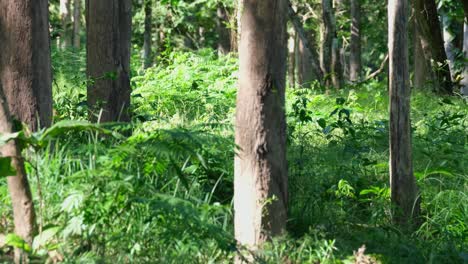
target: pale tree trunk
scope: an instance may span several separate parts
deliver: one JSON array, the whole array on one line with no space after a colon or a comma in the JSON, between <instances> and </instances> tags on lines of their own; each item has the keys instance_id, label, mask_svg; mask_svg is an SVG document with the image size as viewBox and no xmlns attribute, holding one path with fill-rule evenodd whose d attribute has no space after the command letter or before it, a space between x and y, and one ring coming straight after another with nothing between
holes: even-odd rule
<instances>
[{"instance_id":1,"label":"pale tree trunk","mask_svg":"<svg viewBox=\"0 0 468 264\"><path fill-rule=\"evenodd\" d=\"M244 7L244 0L236 0L236 36L235 41L232 42L236 44L235 45L236 51L238 51L240 45L241 35L242 22L241 20Z\"/></svg>"},{"instance_id":2,"label":"pale tree trunk","mask_svg":"<svg viewBox=\"0 0 468 264\"><path fill-rule=\"evenodd\" d=\"M270 237L284 232L287 218L287 205L288 199L287 182L286 141L285 98L285 83L287 43L286 23L287 19L287 6L285 0L244 0L244 9L242 17L242 30L240 46L240 85L237 99L235 140L240 149L235 159L234 194L234 209L235 237L239 243L252 249L256 248Z\"/></svg>"},{"instance_id":3,"label":"pale tree trunk","mask_svg":"<svg viewBox=\"0 0 468 264\"><path fill-rule=\"evenodd\" d=\"M388 37L389 59L389 83L390 105L390 172L391 200L394 207L393 214L393 218L395 222L403 226L408 226L414 224L420 210L420 204L418 191L413 173L412 158L411 135L410 108L410 96L408 50L407 38L408 20L408 0L389 0L388 7Z\"/></svg>"},{"instance_id":4,"label":"pale tree trunk","mask_svg":"<svg viewBox=\"0 0 468 264\"><path fill-rule=\"evenodd\" d=\"M297 41L298 37L296 32L295 32L289 36L288 41L288 74L289 88L293 88L295 87L296 79L296 73L295 75L297 62L296 63L297 55Z\"/></svg>"},{"instance_id":5,"label":"pale tree trunk","mask_svg":"<svg viewBox=\"0 0 468 264\"><path fill-rule=\"evenodd\" d=\"M421 44L427 61L433 61L430 71L435 71L435 91L442 94L452 94L453 90L453 85L451 79L450 69L447 63L447 57L445 52L444 43L437 12L435 0L415 0L414 3L415 13L415 17L421 40Z\"/></svg>"},{"instance_id":6,"label":"pale tree trunk","mask_svg":"<svg viewBox=\"0 0 468 264\"><path fill-rule=\"evenodd\" d=\"M119 1L109 0L86 0L86 7L87 39L87 75L90 80L88 87L87 95L90 114L90 119L94 121L99 120L101 122L124 121L129 121L130 87L130 50L131 28L131 0L123 0Z\"/></svg>"},{"instance_id":7,"label":"pale tree trunk","mask_svg":"<svg viewBox=\"0 0 468 264\"><path fill-rule=\"evenodd\" d=\"M455 37L450 30L450 23L448 15L445 13L441 13L443 28L443 35L445 52L448 60L451 76L452 83L455 79L455 56L456 58L455 50L455 46L453 42L455 38Z\"/></svg>"},{"instance_id":8,"label":"pale tree trunk","mask_svg":"<svg viewBox=\"0 0 468 264\"><path fill-rule=\"evenodd\" d=\"M143 55L143 65L144 69L145 69L149 68L152 64L152 0L145 0L144 5L145 18L144 21L144 34Z\"/></svg>"},{"instance_id":9,"label":"pale tree trunk","mask_svg":"<svg viewBox=\"0 0 468 264\"><path fill-rule=\"evenodd\" d=\"M52 116L52 101L50 47L48 25L48 1L44 0L13 1L5 0L0 0L0 41L2 48L0 55L0 134L12 132L11 118L15 118L28 125L32 131L50 125ZM32 243L35 227L35 215L32 197L20 152L16 143L12 142L0 148L1 156L13 156L13 164L17 171L17 175L8 177L7 181L13 207L13 215L15 227L15 233L24 239L28 244ZM25 253L15 249L15 263L25 260Z\"/></svg>"},{"instance_id":10,"label":"pale tree trunk","mask_svg":"<svg viewBox=\"0 0 468 264\"><path fill-rule=\"evenodd\" d=\"M217 9L217 20L216 20L219 39L218 40L218 53L224 55L228 54L231 50L231 41L230 37L231 33L227 25L229 24L229 20L228 15L226 8L223 4L219 3Z\"/></svg>"},{"instance_id":11,"label":"pale tree trunk","mask_svg":"<svg viewBox=\"0 0 468 264\"><path fill-rule=\"evenodd\" d=\"M81 45L81 39L80 35L81 25L81 0L74 0L73 19L73 44L74 48L79 49L80 49Z\"/></svg>"},{"instance_id":12,"label":"pale tree trunk","mask_svg":"<svg viewBox=\"0 0 468 264\"><path fill-rule=\"evenodd\" d=\"M361 77L361 29L360 31L361 25L361 7L360 0L351 0L351 30L350 47L349 70L349 76L351 82L356 82L360 81Z\"/></svg>"},{"instance_id":13,"label":"pale tree trunk","mask_svg":"<svg viewBox=\"0 0 468 264\"><path fill-rule=\"evenodd\" d=\"M467 64L468 56L468 21L466 17L465 16L464 29L463 49L463 52L465 61L464 68L462 76L463 78L461 82L462 87L461 90L461 94L465 96L468 96L468 62Z\"/></svg>"},{"instance_id":14,"label":"pale tree trunk","mask_svg":"<svg viewBox=\"0 0 468 264\"><path fill-rule=\"evenodd\" d=\"M72 43L72 35L71 10L70 5L71 7L71 0L60 0L60 17L62 25L61 42L61 48L69 48Z\"/></svg>"}]
</instances>

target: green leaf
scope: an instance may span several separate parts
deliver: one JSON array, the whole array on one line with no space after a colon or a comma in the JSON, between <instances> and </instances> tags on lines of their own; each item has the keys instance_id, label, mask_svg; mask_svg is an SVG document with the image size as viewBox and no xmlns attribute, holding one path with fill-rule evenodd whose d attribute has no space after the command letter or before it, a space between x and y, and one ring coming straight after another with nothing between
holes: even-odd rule
<instances>
[{"instance_id":1,"label":"green leaf","mask_svg":"<svg viewBox=\"0 0 468 264\"><path fill-rule=\"evenodd\" d=\"M25 242L22 238L15 234L8 234L5 239L5 243L6 245L21 249L27 252L31 252L31 248L29 244Z\"/></svg>"},{"instance_id":2,"label":"green leaf","mask_svg":"<svg viewBox=\"0 0 468 264\"><path fill-rule=\"evenodd\" d=\"M0 177L5 177L12 176L16 175L16 171L14 167L11 164L12 158L10 157L0 157Z\"/></svg>"}]
</instances>

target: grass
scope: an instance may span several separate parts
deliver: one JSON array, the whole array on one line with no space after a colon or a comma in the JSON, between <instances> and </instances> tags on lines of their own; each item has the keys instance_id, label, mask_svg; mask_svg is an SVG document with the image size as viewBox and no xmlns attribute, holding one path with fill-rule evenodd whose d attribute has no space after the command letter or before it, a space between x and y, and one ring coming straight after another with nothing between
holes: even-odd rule
<instances>
[{"instance_id":1,"label":"grass","mask_svg":"<svg viewBox=\"0 0 468 264\"><path fill-rule=\"evenodd\" d=\"M34 253L38 261L45 259L48 251L57 250L64 258L66 263L94 263L114 261L128 263L230 263L237 252L232 228L233 124L235 107L237 62L233 57L217 57L210 49L194 53L172 52L158 65L132 78L134 119L131 125L115 125L108 128L127 136L115 138L88 131L64 132L53 139L48 147L28 154L28 171L31 180L42 233ZM421 191L424 223L414 232L401 231L391 223L388 178L388 100L385 82L374 81L325 94L319 89L289 88L287 92L288 148L290 195L288 234L269 243L259 252L258 263L353 263L353 252L363 245L367 247L366 254L383 263L462 263L467 261L467 188L467 103L458 98L442 98L423 91L413 91L412 104L413 146L415 174ZM67 52L54 52L54 98L55 120L81 120L86 119L84 61L83 53ZM12 232L11 211L5 184L0 184L0 229ZM12 248L4 247L0 254L9 255Z\"/></svg>"}]
</instances>

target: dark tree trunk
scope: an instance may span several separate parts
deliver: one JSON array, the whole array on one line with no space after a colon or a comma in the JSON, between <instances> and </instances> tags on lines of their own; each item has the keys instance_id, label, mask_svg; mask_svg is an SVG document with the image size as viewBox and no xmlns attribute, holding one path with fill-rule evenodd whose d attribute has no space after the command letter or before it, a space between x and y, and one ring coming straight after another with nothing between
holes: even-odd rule
<instances>
[{"instance_id":1,"label":"dark tree trunk","mask_svg":"<svg viewBox=\"0 0 468 264\"><path fill-rule=\"evenodd\" d=\"M244 0L244 7L242 17L242 30L240 46L240 86L237 99L236 122L236 144L241 148L235 158L234 198L235 222L235 236L239 243L254 248L272 236L284 233L287 216L287 204L288 198L287 183L286 140L285 99L286 47L287 33L286 29L287 13L287 5L285 0Z\"/></svg>"},{"instance_id":2,"label":"dark tree trunk","mask_svg":"<svg viewBox=\"0 0 468 264\"><path fill-rule=\"evenodd\" d=\"M50 126L52 115L51 70L50 55L50 47L48 25L48 1L44 0L13 1L5 0L0 0L0 42L3 48L0 57L0 134L13 132L12 118L17 119L28 125L34 131L41 127ZM27 243L31 244L33 239L35 224L35 215L32 197L20 151L14 141L0 148L1 156L11 156L18 175L9 177L7 181L13 207L13 214L16 234L23 238ZM24 252L15 250L15 260L18 264L25 256Z\"/></svg>"},{"instance_id":3,"label":"dark tree trunk","mask_svg":"<svg viewBox=\"0 0 468 264\"><path fill-rule=\"evenodd\" d=\"M334 87L338 89L342 87L344 82L343 79L343 71L341 61L341 50L342 52L341 45L339 40L336 36L333 38L332 45L332 66L331 70L332 74L332 83Z\"/></svg>"},{"instance_id":4,"label":"dark tree trunk","mask_svg":"<svg viewBox=\"0 0 468 264\"><path fill-rule=\"evenodd\" d=\"M447 63L447 57L445 51L441 28L439 22L435 0L415 0L414 4L415 12L415 17L417 25L421 38L421 44L427 61L433 61L432 70L435 71L435 90L440 93L447 94L452 94L453 90L453 85L451 81L451 77L449 65Z\"/></svg>"},{"instance_id":5,"label":"dark tree trunk","mask_svg":"<svg viewBox=\"0 0 468 264\"><path fill-rule=\"evenodd\" d=\"M361 25L361 9L360 0L351 0L351 21L352 19L351 28L350 50L349 67L349 76L351 82L356 82L360 81L361 77L361 35L360 31Z\"/></svg>"},{"instance_id":6,"label":"dark tree trunk","mask_svg":"<svg viewBox=\"0 0 468 264\"><path fill-rule=\"evenodd\" d=\"M322 37L321 56L321 60L320 60L322 72L324 73L325 83L328 87L331 83L331 78L332 48L334 35L333 24L333 17L332 0L322 0L322 18L323 22L322 29Z\"/></svg>"},{"instance_id":7,"label":"dark tree trunk","mask_svg":"<svg viewBox=\"0 0 468 264\"><path fill-rule=\"evenodd\" d=\"M428 81L429 74L428 73L430 66L429 62L425 58L423 50L421 44L421 39L418 31L415 26L414 35L413 33L414 45L413 59L414 61L414 87L418 89L424 88Z\"/></svg>"},{"instance_id":8,"label":"dark tree trunk","mask_svg":"<svg viewBox=\"0 0 468 264\"><path fill-rule=\"evenodd\" d=\"M218 38L219 36L218 43L218 52L221 54L228 54L231 50L231 32L228 27L229 21L229 20L226 8L223 4L219 3L217 9L217 18L216 22L217 24Z\"/></svg>"},{"instance_id":9,"label":"dark tree trunk","mask_svg":"<svg viewBox=\"0 0 468 264\"><path fill-rule=\"evenodd\" d=\"M94 121L99 120L100 122L129 121L130 87L130 50L131 28L131 0L123 0L119 1L109 0L102 0L96 1L90 0L86 0L87 42L87 74L89 79L88 90L88 104L90 112L90 119Z\"/></svg>"},{"instance_id":10,"label":"dark tree trunk","mask_svg":"<svg viewBox=\"0 0 468 264\"><path fill-rule=\"evenodd\" d=\"M61 40L61 48L67 48L71 46L72 42L72 22L71 17L72 19L71 8L71 0L60 0L60 17L62 25Z\"/></svg>"},{"instance_id":11,"label":"dark tree trunk","mask_svg":"<svg viewBox=\"0 0 468 264\"><path fill-rule=\"evenodd\" d=\"M149 68L152 64L152 0L145 0L144 7L145 14L144 27L144 36L143 55L144 67L145 69Z\"/></svg>"},{"instance_id":12,"label":"dark tree trunk","mask_svg":"<svg viewBox=\"0 0 468 264\"><path fill-rule=\"evenodd\" d=\"M74 0L73 20L73 44L74 48L79 49L80 49L81 45L80 28L81 30L81 0Z\"/></svg>"},{"instance_id":13,"label":"dark tree trunk","mask_svg":"<svg viewBox=\"0 0 468 264\"><path fill-rule=\"evenodd\" d=\"M391 199L394 206L393 217L395 222L403 226L414 224L420 210L418 191L413 173L412 158L411 135L410 108L410 96L408 50L407 38L408 20L408 0L394 0L388 2L388 26L389 70L390 115L390 173Z\"/></svg>"},{"instance_id":14,"label":"dark tree trunk","mask_svg":"<svg viewBox=\"0 0 468 264\"><path fill-rule=\"evenodd\" d=\"M467 18L465 18L464 27L464 31L463 48L463 52L465 61L464 65L464 69L462 73L462 79L461 83L462 87L461 90L461 94L465 96L468 96L468 47L468 22Z\"/></svg>"}]
</instances>

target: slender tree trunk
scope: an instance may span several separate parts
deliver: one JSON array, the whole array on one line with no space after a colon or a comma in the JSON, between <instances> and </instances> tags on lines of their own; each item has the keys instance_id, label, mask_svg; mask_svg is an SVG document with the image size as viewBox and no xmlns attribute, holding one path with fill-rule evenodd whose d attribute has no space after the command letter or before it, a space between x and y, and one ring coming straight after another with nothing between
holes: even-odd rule
<instances>
[{"instance_id":1,"label":"slender tree trunk","mask_svg":"<svg viewBox=\"0 0 468 264\"><path fill-rule=\"evenodd\" d=\"M223 54L228 54L231 50L231 41L230 37L231 33L227 25L229 24L229 20L226 8L223 4L219 3L217 9L217 20L216 20L219 39L218 42L218 53Z\"/></svg>"},{"instance_id":2,"label":"slender tree trunk","mask_svg":"<svg viewBox=\"0 0 468 264\"><path fill-rule=\"evenodd\" d=\"M34 131L41 127L50 126L52 114L51 70L50 55L50 47L48 25L48 0L28 0L18 1L0 0L0 41L2 48L0 56L0 134L13 132L12 118L15 118L29 125L30 129ZM13 157L13 165L17 171L17 175L8 177L7 181L13 207L13 215L15 227L15 233L24 239L28 244L32 243L35 225L35 215L32 197L19 148L14 142L10 143L0 148L1 156L8 156ZM24 252L15 249L15 262L26 261Z\"/></svg>"},{"instance_id":3,"label":"slender tree trunk","mask_svg":"<svg viewBox=\"0 0 468 264\"><path fill-rule=\"evenodd\" d=\"M415 0L414 3L416 24L421 37L421 44L427 61L431 61L435 62L431 66L433 71L435 71L435 90L440 93L449 94L453 93L453 85L451 81L451 77L449 65L446 63L447 57L445 52L443 39L437 12L435 0Z\"/></svg>"},{"instance_id":4,"label":"slender tree trunk","mask_svg":"<svg viewBox=\"0 0 468 264\"><path fill-rule=\"evenodd\" d=\"M418 191L413 173L412 158L411 135L410 108L410 96L408 50L407 38L408 20L408 0L389 0L388 7L388 22L389 74L390 112L390 173L391 199L395 209L393 213L394 221L399 224L406 226L409 224L414 224L414 220L418 217L420 209Z\"/></svg>"},{"instance_id":5,"label":"slender tree trunk","mask_svg":"<svg viewBox=\"0 0 468 264\"><path fill-rule=\"evenodd\" d=\"M152 64L152 0L145 0L144 7L145 14L144 27L144 38L143 53L144 69L145 69L149 68Z\"/></svg>"},{"instance_id":6,"label":"slender tree trunk","mask_svg":"<svg viewBox=\"0 0 468 264\"><path fill-rule=\"evenodd\" d=\"M309 88L311 87L311 83L319 77L315 76L314 75L314 67L313 67L311 58L312 56L309 50L301 39L298 39L298 79L300 85L305 88Z\"/></svg>"},{"instance_id":7,"label":"slender tree trunk","mask_svg":"<svg viewBox=\"0 0 468 264\"><path fill-rule=\"evenodd\" d=\"M333 39L332 44L332 70L331 68L332 74L332 83L334 87L338 89L342 87L344 82L343 79L343 73L341 61L341 47L339 39L335 36Z\"/></svg>"},{"instance_id":8,"label":"slender tree trunk","mask_svg":"<svg viewBox=\"0 0 468 264\"><path fill-rule=\"evenodd\" d=\"M289 88L293 88L295 87L296 79L296 73L295 75L297 62L296 63L297 57L297 33L295 32L292 34L290 34L288 46L288 74Z\"/></svg>"},{"instance_id":9,"label":"slender tree trunk","mask_svg":"<svg viewBox=\"0 0 468 264\"><path fill-rule=\"evenodd\" d=\"M360 81L361 77L361 35L360 31L361 25L361 9L360 0L351 0L351 21L352 19L351 28L350 51L349 66L350 82L356 82Z\"/></svg>"},{"instance_id":10,"label":"slender tree trunk","mask_svg":"<svg viewBox=\"0 0 468 264\"><path fill-rule=\"evenodd\" d=\"M127 121L130 119L128 110L130 102L130 50L131 28L131 0L123 0L119 1L109 0L86 0L87 42L87 74L90 81L88 85L88 104L90 112L90 119L94 121L99 120L100 122Z\"/></svg>"},{"instance_id":11,"label":"slender tree trunk","mask_svg":"<svg viewBox=\"0 0 468 264\"><path fill-rule=\"evenodd\" d=\"M72 42L72 33L71 12L71 7L70 9L71 4L70 0L60 0L60 16L62 25L61 42L61 48L67 48L71 46Z\"/></svg>"},{"instance_id":12,"label":"slender tree trunk","mask_svg":"<svg viewBox=\"0 0 468 264\"><path fill-rule=\"evenodd\" d=\"M323 21L322 28L322 41L320 62L321 68L324 75L325 80L325 85L329 86L331 83L331 78L332 50L334 34L333 27L332 29L333 23L333 17L332 0L322 0L322 17Z\"/></svg>"},{"instance_id":13,"label":"slender tree trunk","mask_svg":"<svg viewBox=\"0 0 468 264\"><path fill-rule=\"evenodd\" d=\"M441 13L443 28L443 35L445 52L448 60L451 77L452 82L454 82L455 76L455 56L456 58L455 50L455 46L453 42L455 38L455 37L450 30L450 23L448 15L445 13Z\"/></svg>"},{"instance_id":14,"label":"slender tree trunk","mask_svg":"<svg viewBox=\"0 0 468 264\"><path fill-rule=\"evenodd\" d=\"M425 86L428 82L428 77L429 64L426 60L424 54L421 44L421 39L419 33L419 32L415 26L413 37L414 47L414 59L413 57L414 63L414 87L420 89L425 87Z\"/></svg>"},{"instance_id":15,"label":"slender tree trunk","mask_svg":"<svg viewBox=\"0 0 468 264\"><path fill-rule=\"evenodd\" d=\"M288 197L287 185L286 139L285 100L286 46L287 33L286 29L287 7L285 0L244 0L244 11L242 17L242 30L240 46L240 86L237 99L236 124L236 144L241 148L235 158L234 199L235 221L235 235L238 242L251 248L255 248L271 236L283 233L285 229Z\"/></svg>"},{"instance_id":16,"label":"slender tree trunk","mask_svg":"<svg viewBox=\"0 0 468 264\"><path fill-rule=\"evenodd\" d=\"M8 187L12 202L14 218L15 233L22 238L30 245L32 245L35 223L35 214L32 196L25 169L23 160L21 156L21 152L16 141L11 141L4 146L0 146L0 157L11 157L12 161L12 166L16 171L16 175L9 176L7 179ZM8 104L5 97L1 83L0 84L0 134L11 133L15 132L13 129L13 121L8 108ZM27 253L17 248L15 250L15 263L28 263L28 257Z\"/></svg>"},{"instance_id":17,"label":"slender tree trunk","mask_svg":"<svg viewBox=\"0 0 468 264\"><path fill-rule=\"evenodd\" d=\"M462 76L463 78L461 82L462 87L461 90L461 94L465 96L468 96L468 62L467 64L468 58L468 21L466 17L465 16L464 29L463 49L464 59L465 59L464 68Z\"/></svg>"},{"instance_id":18,"label":"slender tree trunk","mask_svg":"<svg viewBox=\"0 0 468 264\"><path fill-rule=\"evenodd\" d=\"M73 19L73 44L74 48L79 49L80 49L81 45L81 38L80 34L81 24L81 0L74 0Z\"/></svg>"}]
</instances>

